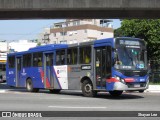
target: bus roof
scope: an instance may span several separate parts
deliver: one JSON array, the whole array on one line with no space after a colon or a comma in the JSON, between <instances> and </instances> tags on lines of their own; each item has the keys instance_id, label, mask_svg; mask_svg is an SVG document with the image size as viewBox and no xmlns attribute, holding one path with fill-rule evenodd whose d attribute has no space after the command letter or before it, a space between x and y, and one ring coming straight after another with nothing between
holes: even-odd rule
<instances>
[{"instance_id":1,"label":"bus roof","mask_svg":"<svg viewBox=\"0 0 160 120\"><path fill-rule=\"evenodd\" d=\"M108 42L112 43L114 39L115 38L106 38L104 39L97 40L93 43L95 44L99 44Z\"/></svg>"},{"instance_id":2,"label":"bus roof","mask_svg":"<svg viewBox=\"0 0 160 120\"><path fill-rule=\"evenodd\" d=\"M69 46L66 44L49 44L47 45L39 46L32 48L31 47L28 51L34 52L43 51L48 51L46 50L50 51L49 50L59 49L66 48Z\"/></svg>"}]
</instances>

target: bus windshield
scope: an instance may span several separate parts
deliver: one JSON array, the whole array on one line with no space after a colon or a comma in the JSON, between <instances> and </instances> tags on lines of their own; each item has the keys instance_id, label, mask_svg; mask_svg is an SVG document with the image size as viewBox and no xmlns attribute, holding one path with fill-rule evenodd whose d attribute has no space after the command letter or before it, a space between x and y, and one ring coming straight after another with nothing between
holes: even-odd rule
<instances>
[{"instance_id":1,"label":"bus windshield","mask_svg":"<svg viewBox=\"0 0 160 120\"><path fill-rule=\"evenodd\" d=\"M117 60L115 63L115 67L118 69L131 69L133 70L146 69L146 62L145 55L146 57L145 52L145 50L144 50L137 46L138 47L128 46L119 46L117 49L117 54L116 58L117 56L116 60Z\"/></svg>"}]
</instances>

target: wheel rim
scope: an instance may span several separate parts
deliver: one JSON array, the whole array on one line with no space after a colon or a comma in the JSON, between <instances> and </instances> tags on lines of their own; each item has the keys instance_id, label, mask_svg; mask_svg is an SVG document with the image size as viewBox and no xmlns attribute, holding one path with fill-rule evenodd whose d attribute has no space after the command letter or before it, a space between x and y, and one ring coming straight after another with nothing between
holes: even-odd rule
<instances>
[{"instance_id":1,"label":"wheel rim","mask_svg":"<svg viewBox=\"0 0 160 120\"><path fill-rule=\"evenodd\" d=\"M92 86L90 84L86 84L85 88L85 92L88 93L90 93L92 89Z\"/></svg>"}]
</instances>

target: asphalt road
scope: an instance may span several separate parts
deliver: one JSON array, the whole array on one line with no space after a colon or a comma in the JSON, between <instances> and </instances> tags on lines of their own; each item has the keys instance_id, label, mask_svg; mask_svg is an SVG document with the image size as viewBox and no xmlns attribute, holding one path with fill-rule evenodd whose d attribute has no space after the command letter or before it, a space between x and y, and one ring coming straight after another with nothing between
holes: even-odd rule
<instances>
[{"instance_id":1,"label":"asphalt road","mask_svg":"<svg viewBox=\"0 0 160 120\"><path fill-rule=\"evenodd\" d=\"M30 93L28 92L24 89L11 88L9 87L5 84L0 84L0 111L75 111L126 111L160 111L160 103L159 105L160 97L160 93L140 93L136 92L128 93L123 93L123 95L119 97L114 98L108 93L99 93L97 97L93 98L83 97L81 92L79 91L63 91L62 90L60 94L52 94L47 90L40 90L40 92L36 93ZM59 119L61 118L56 118Z\"/></svg>"}]
</instances>

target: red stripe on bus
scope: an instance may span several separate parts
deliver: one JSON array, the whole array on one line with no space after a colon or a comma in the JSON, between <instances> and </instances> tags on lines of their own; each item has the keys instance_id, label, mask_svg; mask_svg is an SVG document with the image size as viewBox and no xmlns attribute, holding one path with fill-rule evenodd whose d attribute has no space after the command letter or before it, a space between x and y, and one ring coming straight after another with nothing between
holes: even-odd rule
<instances>
[{"instance_id":1,"label":"red stripe on bus","mask_svg":"<svg viewBox=\"0 0 160 120\"><path fill-rule=\"evenodd\" d=\"M134 82L135 81L134 78L125 78L125 82Z\"/></svg>"},{"instance_id":2,"label":"red stripe on bus","mask_svg":"<svg viewBox=\"0 0 160 120\"><path fill-rule=\"evenodd\" d=\"M109 78L111 79L108 79L105 81L109 83L114 82L118 82L120 81L115 78Z\"/></svg>"},{"instance_id":3,"label":"red stripe on bus","mask_svg":"<svg viewBox=\"0 0 160 120\"><path fill-rule=\"evenodd\" d=\"M41 78L43 85L44 83L44 72L41 68L40 70ZM46 88L49 88L50 86L49 80L46 76Z\"/></svg>"}]
</instances>

